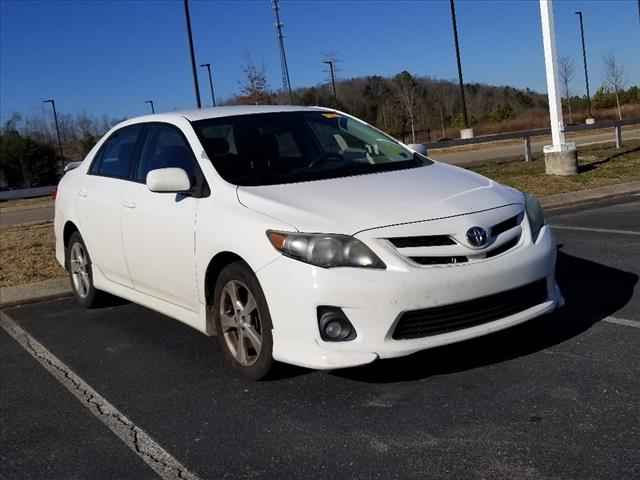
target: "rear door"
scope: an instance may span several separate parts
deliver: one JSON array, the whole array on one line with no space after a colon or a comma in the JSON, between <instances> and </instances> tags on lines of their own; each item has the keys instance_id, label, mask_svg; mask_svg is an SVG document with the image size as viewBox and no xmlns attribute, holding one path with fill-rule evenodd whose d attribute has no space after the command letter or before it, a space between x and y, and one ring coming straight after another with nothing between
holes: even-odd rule
<instances>
[{"instance_id":1,"label":"rear door","mask_svg":"<svg viewBox=\"0 0 640 480\"><path fill-rule=\"evenodd\" d=\"M96 266L106 278L127 287L132 286L122 247L122 214L123 190L131 181L131 172L134 165L139 140L142 129L140 125L130 125L115 131L104 143L96 155L79 191L79 206L81 222L81 233L87 245L95 270Z\"/></svg>"},{"instance_id":2,"label":"rear door","mask_svg":"<svg viewBox=\"0 0 640 480\"><path fill-rule=\"evenodd\" d=\"M196 218L199 199L195 195L151 192L146 185L146 176L149 171L159 168L178 167L186 171L193 185L199 185L204 179L188 141L177 126L165 123L151 123L146 125L145 139L141 149L140 160L134 171L134 181L127 185L124 192L125 208L123 214L123 233L125 253L134 286L136 290L194 311L199 307L196 284L195 239Z\"/></svg>"}]
</instances>

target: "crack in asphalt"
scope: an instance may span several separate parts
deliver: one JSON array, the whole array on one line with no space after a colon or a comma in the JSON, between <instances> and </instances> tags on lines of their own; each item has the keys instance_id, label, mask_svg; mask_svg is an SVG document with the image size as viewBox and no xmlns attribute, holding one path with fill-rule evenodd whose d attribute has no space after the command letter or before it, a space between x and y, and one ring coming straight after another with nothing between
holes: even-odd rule
<instances>
[{"instance_id":1,"label":"crack in asphalt","mask_svg":"<svg viewBox=\"0 0 640 480\"><path fill-rule=\"evenodd\" d=\"M0 311L0 326L29 353L37 360L87 408L140 457L162 478L168 480L180 479L191 480L199 480L198 476L191 472L160 446L143 430L126 417L54 355L25 331L8 316Z\"/></svg>"}]
</instances>

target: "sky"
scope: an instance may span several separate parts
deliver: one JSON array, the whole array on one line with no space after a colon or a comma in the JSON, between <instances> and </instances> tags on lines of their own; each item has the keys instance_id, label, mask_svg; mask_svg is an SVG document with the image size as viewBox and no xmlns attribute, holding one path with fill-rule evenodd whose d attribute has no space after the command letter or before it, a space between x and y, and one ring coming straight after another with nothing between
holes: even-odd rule
<instances>
[{"instance_id":1,"label":"sky","mask_svg":"<svg viewBox=\"0 0 640 480\"><path fill-rule=\"evenodd\" d=\"M128 117L148 113L147 99L154 99L157 111L194 108L195 100L182 0L0 0L0 119L5 120L13 111L29 115L47 115L50 107L41 103L42 99L55 98L59 112ZM339 79L374 74L389 76L406 69L414 74L449 79L457 78L449 4L447 0L281 0L281 11L292 87L311 86L327 81L328 73L321 61L328 53L338 58ZM538 0L457 0L456 7L465 82L478 82L547 91ZM271 0L190 0L197 63L212 63L217 98L224 99L239 92L242 70L248 59L265 67L271 88L281 88L280 64ZM592 94L603 81L602 57L612 51L624 66L627 84L640 84L640 25L637 0L554 0L558 54L573 57L577 72L571 88L577 95L585 92L578 21L574 11L583 10ZM206 70L198 67L201 95L205 104L211 103Z\"/></svg>"}]
</instances>

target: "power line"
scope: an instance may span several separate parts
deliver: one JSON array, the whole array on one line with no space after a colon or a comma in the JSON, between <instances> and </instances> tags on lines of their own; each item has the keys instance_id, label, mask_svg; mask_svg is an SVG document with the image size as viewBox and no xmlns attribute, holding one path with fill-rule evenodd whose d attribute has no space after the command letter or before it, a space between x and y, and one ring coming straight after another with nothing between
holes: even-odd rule
<instances>
[{"instance_id":1,"label":"power line","mask_svg":"<svg viewBox=\"0 0 640 480\"><path fill-rule=\"evenodd\" d=\"M280 51L282 75L282 90L288 92L289 98L289 102L293 103L292 91L285 50L283 30L284 25L281 21L280 16L279 0L273 0L273 8L276 21L275 26L277 33L278 42Z\"/></svg>"}]
</instances>

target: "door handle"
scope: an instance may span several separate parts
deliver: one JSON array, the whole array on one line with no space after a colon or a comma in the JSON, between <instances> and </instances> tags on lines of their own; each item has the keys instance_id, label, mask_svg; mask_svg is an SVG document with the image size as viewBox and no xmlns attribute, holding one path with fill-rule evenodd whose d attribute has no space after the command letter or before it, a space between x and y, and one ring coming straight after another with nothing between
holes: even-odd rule
<instances>
[{"instance_id":1,"label":"door handle","mask_svg":"<svg viewBox=\"0 0 640 480\"><path fill-rule=\"evenodd\" d=\"M136 206L135 202L129 201L123 201L122 204L125 208L132 209L136 208Z\"/></svg>"},{"instance_id":2,"label":"door handle","mask_svg":"<svg viewBox=\"0 0 640 480\"><path fill-rule=\"evenodd\" d=\"M86 198L88 195L86 190L82 189L83 190L78 191L78 196L82 198Z\"/></svg>"}]
</instances>

